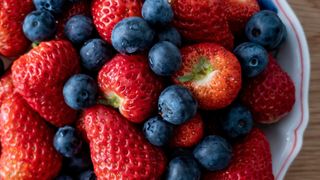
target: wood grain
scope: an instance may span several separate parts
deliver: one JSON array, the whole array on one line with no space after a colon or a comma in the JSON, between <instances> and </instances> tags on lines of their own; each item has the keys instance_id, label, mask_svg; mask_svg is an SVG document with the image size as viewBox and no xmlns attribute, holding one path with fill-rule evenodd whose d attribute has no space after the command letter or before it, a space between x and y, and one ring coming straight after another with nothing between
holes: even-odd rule
<instances>
[{"instance_id":1,"label":"wood grain","mask_svg":"<svg viewBox=\"0 0 320 180\"><path fill-rule=\"evenodd\" d=\"M310 111L310 122L308 126L307 130L305 134L303 148L301 152L290 168L285 180L320 180L320 0L287 0L292 7L296 13L302 24L306 33L309 45L311 56L311 74L310 95L309 99Z\"/></svg>"}]
</instances>

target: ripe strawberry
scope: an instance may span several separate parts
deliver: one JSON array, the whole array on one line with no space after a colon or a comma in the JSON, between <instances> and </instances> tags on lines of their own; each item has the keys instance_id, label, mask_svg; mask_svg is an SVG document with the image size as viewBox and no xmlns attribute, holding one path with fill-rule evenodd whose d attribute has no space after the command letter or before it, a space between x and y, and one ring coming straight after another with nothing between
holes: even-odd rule
<instances>
[{"instance_id":1,"label":"ripe strawberry","mask_svg":"<svg viewBox=\"0 0 320 180\"><path fill-rule=\"evenodd\" d=\"M264 134L261 130L256 128L252 130L252 132L243 140L237 143L233 148L233 158L228 168L220 171L214 172L210 172L205 175L205 180L235 180L233 179L242 180L274 180L274 177L272 173L272 164L270 148L269 143Z\"/></svg>"},{"instance_id":2,"label":"ripe strawberry","mask_svg":"<svg viewBox=\"0 0 320 180\"><path fill-rule=\"evenodd\" d=\"M171 3L175 15L173 24L179 31L185 39L200 42L207 41L218 43L229 49L233 48L234 39L229 27L224 9L222 0L209 0L204 1L194 0L172 0Z\"/></svg>"},{"instance_id":3,"label":"ripe strawberry","mask_svg":"<svg viewBox=\"0 0 320 180\"><path fill-rule=\"evenodd\" d=\"M227 17L229 24L230 27L233 32L238 33L243 32L244 29L246 24L251 17L256 13L260 11L260 8L258 3L257 0L224 0L225 4L224 6L226 11Z\"/></svg>"},{"instance_id":4,"label":"ripe strawberry","mask_svg":"<svg viewBox=\"0 0 320 180\"><path fill-rule=\"evenodd\" d=\"M268 124L277 122L288 113L291 111L295 102L295 87L292 80L287 73L283 71L279 65L276 62L274 58L270 56L268 65L266 69L263 73L256 77L251 79L245 84L243 88L243 92L241 98L242 102L252 111L253 117L256 122Z\"/></svg>"},{"instance_id":5,"label":"ripe strawberry","mask_svg":"<svg viewBox=\"0 0 320 180\"><path fill-rule=\"evenodd\" d=\"M163 87L162 81L157 78L151 71L148 65L147 59L143 56L116 55L112 60L105 64L99 73L98 78L98 84L104 95L107 100L106 104L108 104L116 108L120 108L120 113L129 120L133 122L139 123L147 119L157 108L157 101Z\"/></svg>"},{"instance_id":6,"label":"ripe strawberry","mask_svg":"<svg viewBox=\"0 0 320 180\"><path fill-rule=\"evenodd\" d=\"M78 121L77 119L76 125L76 129L77 131L85 142L89 143L89 138L88 140L87 134L85 130L84 115L81 115L80 119Z\"/></svg>"},{"instance_id":7,"label":"ripe strawberry","mask_svg":"<svg viewBox=\"0 0 320 180\"><path fill-rule=\"evenodd\" d=\"M223 108L231 104L232 101L236 98L241 87L241 67L239 62L233 54L221 46L211 43L202 43L182 48L181 52L183 64L181 69L173 76L173 81L188 88L193 94L199 102L200 108L211 110Z\"/></svg>"},{"instance_id":8,"label":"ripe strawberry","mask_svg":"<svg viewBox=\"0 0 320 180\"><path fill-rule=\"evenodd\" d=\"M65 104L62 91L65 81L71 76L80 71L79 58L76 51L68 41L61 40L59 41L51 41L42 43L15 61L12 67L12 76L13 82L18 93L22 95L33 109L35 110L44 118L49 122L56 126L61 126L72 123L76 118L77 113Z\"/></svg>"},{"instance_id":9,"label":"ripe strawberry","mask_svg":"<svg viewBox=\"0 0 320 180\"><path fill-rule=\"evenodd\" d=\"M202 138L204 134L204 123L200 115L201 114L196 114L196 116L192 118L192 119L183 124L179 126L174 129L173 136L171 140L171 146L176 147L191 147L197 144Z\"/></svg>"},{"instance_id":10,"label":"ripe strawberry","mask_svg":"<svg viewBox=\"0 0 320 180\"><path fill-rule=\"evenodd\" d=\"M17 179L31 180L36 179L53 179L58 174L62 164L62 159L58 153L54 149L53 144L54 130L48 126L42 118L38 114L34 112L20 95L16 94L9 99L8 99L2 104L0 114L0 128L2 152L0 160L0 179L4 180Z\"/></svg>"},{"instance_id":11,"label":"ripe strawberry","mask_svg":"<svg viewBox=\"0 0 320 180\"><path fill-rule=\"evenodd\" d=\"M110 43L111 43L111 37L112 31L115 25L120 21L125 18L133 16L141 16L142 1L140 0L93 0L92 3L92 12L93 20L97 30L102 38L106 41Z\"/></svg>"},{"instance_id":12,"label":"ripe strawberry","mask_svg":"<svg viewBox=\"0 0 320 180\"><path fill-rule=\"evenodd\" d=\"M111 108L106 107L102 105L97 105L84 111L84 120L85 128L90 144L91 157L93 162L95 173L98 179L157 179L161 176L165 169L166 163L165 157L163 152L150 144L146 141L142 133L119 114L118 112Z\"/></svg>"},{"instance_id":13,"label":"ripe strawberry","mask_svg":"<svg viewBox=\"0 0 320 180\"><path fill-rule=\"evenodd\" d=\"M26 15L33 10L34 6L32 0L23 0L25 1L17 0L1 0L0 7L0 54L8 57L12 57L17 56L25 52L29 46L31 44L24 35L22 28L22 23Z\"/></svg>"},{"instance_id":14,"label":"ripe strawberry","mask_svg":"<svg viewBox=\"0 0 320 180\"><path fill-rule=\"evenodd\" d=\"M14 88L11 76L11 71L8 71L1 77L0 82L0 108L2 104L6 99L10 99L14 93Z\"/></svg>"}]
</instances>

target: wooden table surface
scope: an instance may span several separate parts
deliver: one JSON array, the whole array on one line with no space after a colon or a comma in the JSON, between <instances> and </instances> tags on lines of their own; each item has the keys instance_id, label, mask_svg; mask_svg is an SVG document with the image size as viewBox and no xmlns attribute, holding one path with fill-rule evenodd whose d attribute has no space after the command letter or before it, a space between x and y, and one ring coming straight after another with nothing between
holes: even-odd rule
<instances>
[{"instance_id":1,"label":"wooden table surface","mask_svg":"<svg viewBox=\"0 0 320 180\"><path fill-rule=\"evenodd\" d=\"M295 11L303 26L306 33L309 45L311 56L311 74L310 95L309 99L310 115L310 122L307 129L305 134L303 148L297 159L295 160L288 173L285 179L288 180L320 180L320 0L288 0L292 7Z\"/></svg>"}]
</instances>

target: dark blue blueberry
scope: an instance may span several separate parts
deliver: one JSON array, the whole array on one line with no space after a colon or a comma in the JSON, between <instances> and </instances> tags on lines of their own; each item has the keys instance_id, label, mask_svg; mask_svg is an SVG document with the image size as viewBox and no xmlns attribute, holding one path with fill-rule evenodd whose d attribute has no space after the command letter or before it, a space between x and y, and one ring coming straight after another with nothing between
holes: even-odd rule
<instances>
[{"instance_id":1,"label":"dark blue blueberry","mask_svg":"<svg viewBox=\"0 0 320 180\"><path fill-rule=\"evenodd\" d=\"M56 176L55 180L72 180L74 179L70 176L66 175L61 175L57 177Z\"/></svg>"},{"instance_id":2,"label":"dark blue blueberry","mask_svg":"<svg viewBox=\"0 0 320 180\"><path fill-rule=\"evenodd\" d=\"M170 28L167 28L159 32L158 37L159 41L168 41L174 44L178 47L180 47L182 43L182 39L180 33L175 29L177 28L172 27L168 27Z\"/></svg>"},{"instance_id":3,"label":"dark blue blueberry","mask_svg":"<svg viewBox=\"0 0 320 180\"><path fill-rule=\"evenodd\" d=\"M179 125L189 120L193 117L194 117L197 111L198 104L194 97L193 97L191 92L187 89L181 86L176 85L172 85L172 86L167 87L161 94L159 98L158 105L158 109L160 114L163 118L166 121L175 125Z\"/></svg>"},{"instance_id":4,"label":"dark blue blueberry","mask_svg":"<svg viewBox=\"0 0 320 180\"><path fill-rule=\"evenodd\" d=\"M100 39L92 39L88 41L82 46L82 47L80 51L81 61L83 67L90 71L97 71L108 61L113 57L114 53L112 47L110 47L107 43Z\"/></svg>"},{"instance_id":5,"label":"dark blue blueberry","mask_svg":"<svg viewBox=\"0 0 320 180\"><path fill-rule=\"evenodd\" d=\"M246 26L246 35L248 39L252 42L259 44L263 46L269 50L271 50L275 49L280 46L282 42L286 39L287 33L285 25L283 24L281 20L277 15L277 14L272 11L267 10L263 10L253 15L249 21Z\"/></svg>"},{"instance_id":6,"label":"dark blue blueberry","mask_svg":"<svg viewBox=\"0 0 320 180\"><path fill-rule=\"evenodd\" d=\"M182 64L182 60L180 51L175 45L171 43L166 41L162 41L154 45L150 51L149 52L149 65L151 69L152 69L154 73L160 76L170 76L172 75L179 70Z\"/></svg>"},{"instance_id":7,"label":"dark blue blueberry","mask_svg":"<svg viewBox=\"0 0 320 180\"><path fill-rule=\"evenodd\" d=\"M266 68L269 61L268 53L265 49L265 48L255 43L247 42L239 45L234 51L234 53L237 57L240 62L244 76L249 77L254 77L258 75Z\"/></svg>"},{"instance_id":8,"label":"dark blue blueberry","mask_svg":"<svg viewBox=\"0 0 320 180\"><path fill-rule=\"evenodd\" d=\"M170 161L169 166L168 164L167 175L166 180L200 180L201 172L200 168L198 164L195 159L191 156L180 156L182 157L177 157Z\"/></svg>"},{"instance_id":9,"label":"dark blue blueberry","mask_svg":"<svg viewBox=\"0 0 320 180\"><path fill-rule=\"evenodd\" d=\"M78 175L80 173L88 169L92 168L92 166L93 166L91 161L89 148L86 148L86 146L83 146L83 150L74 156L69 158L65 158L63 164L63 170L65 170L67 172Z\"/></svg>"},{"instance_id":10,"label":"dark blue blueberry","mask_svg":"<svg viewBox=\"0 0 320 180\"><path fill-rule=\"evenodd\" d=\"M97 84L95 80L89 76L84 74L78 74L73 76L68 80L64 86L63 91L64 99L67 105L76 110L79 110L90 107L96 103L96 98L98 93L98 89Z\"/></svg>"},{"instance_id":11,"label":"dark blue blueberry","mask_svg":"<svg viewBox=\"0 0 320 180\"><path fill-rule=\"evenodd\" d=\"M30 41L34 42L38 42L50 39L55 35L56 29L56 24L54 16L49 12L47 11L34 11L29 14L28 14L24 20L23 25L23 31L25 35Z\"/></svg>"},{"instance_id":12,"label":"dark blue blueberry","mask_svg":"<svg viewBox=\"0 0 320 180\"><path fill-rule=\"evenodd\" d=\"M264 10L270 10L276 13L278 12L278 10L273 1L271 0L258 0L258 4L259 3L261 9Z\"/></svg>"},{"instance_id":13,"label":"dark blue blueberry","mask_svg":"<svg viewBox=\"0 0 320 180\"><path fill-rule=\"evenodd\" d=\"M210 171L214 171L221 170L225 168L229 165L232 155L232 149L231 145L223 138L218 136L211 135L213 136L207 136L201 143L197 145L193 152L194 156L203 167Z\"/></svg>"},{"instance_id":14,"label":"dark blue blueberry","mask_svg":"<svg viewBox=\"0 0 320 180\"><path fill-rule=\"evenodd\" d=\"M161 117L157 116L150 119L144 123L143 132L147 140L152 144L156 146L164 146L168 142L171 137L173 129L172 125L164 121L163 120Z\"/></svg>"},{"instance_id":15,"label":"dark blue blueberry","mask_svg":"<svg viewBox=\"0 0 320 180\"><path fill-rule=\"evenodd\" d=\"M45 10L51 12L55 14L61 13L63 12L63 8L67 0L33 0L33 2L37 10Z\"/></svg>"},{"instance_id":16,"label":"dark blue blueberry","mask_svg":"<svg viewBox=\"0 0 320 180\"><path fill-rule=\"evenodd\" d=\"M74 44L78 45L83 43L91 38L94 33L94 26L91 18L88 17L83 15L77 15L72 17L68 20L68 21L65 26L64 32L67 38Z\"/></svg>"},{"instance_id":17,"label":"dark blue blueberry","mask_svg":"<svg viewBox=\"0 0 320 180\"><path fill-rule=\"evenodd\" d=\"M0 78L5 72L5 67L2 59L0 57Z\"/></svg>"},{"instance_id":18,"label":"dark blue blueberry","mask_svg":"<svg viewBox=\"0 0 320 180\"><path fill-rule=\"evenodd\" d=\"M173 19L174 14L170 4L169 4L168 0L146 0L143 5L142 10L142 15L143 17L149 24L157 26L164 26L170 23Z\"/></svg>"},{"instance_id":19,"label":"dark blue blueberry","mask_svg":"<svg viewBox=\"0 0 320 180\"><path fill-rule=\"evenodd\" d=\"M240 104L233 104L228 110L225 119L221 120L221 123L223 131L231 138L235 138L248 134L251 130L253 126L253 118L251 113L249 109L246 107Z\"/></svg>"},{"instance_id":20,"label":"dark blue blueberry","mask_svg":"<svg viewBox=\"0 0 320 180\"><path fill-rule=\"evenodd\" d=\"M80 174L78 179L81 180L96 180L96 176L92 170L89 170L85 171Z\"/></svg>"},{"instance_id":21,"label":"dark blue blueberry","mask_svg":"<svg viewBox=\"0 0 320 180\"><path fill-rule=\"evenodd\" d=\"M79 153L81 151L82 147L82 142L74 127L68 126L64 126L66 127L59 128L54 137L54 146L57 151L62 155L65 157L72 157Z\"/></svg>"},{"instance_id":22,"label":"dark blue blueberry","mask_svg":"<svg viewBox=\"0 0 320 180\"><path fill-rule=\"evenodd\" d=\"M169 156L170 160L171 159L182 156L193 156L192 151L191 149L185 148L177 148L172 151L172 149L170 149Z\"/></svg>"},{"instance_id":23,"label":"dark blue blueberry","mask_svg":"<svg viewBox=\"0 0 320 180\"><path fill-rule=\"evenodd\" d=\"M111 40L112 38L112 44L115 49L121 53L126 53L130 54L138 52L141 52L149 48L152 44L154 39L155 33L150 27L145 20L139 17L130 17L124 19L117 24L113 30Z\"/></svg>"}]
</instances>

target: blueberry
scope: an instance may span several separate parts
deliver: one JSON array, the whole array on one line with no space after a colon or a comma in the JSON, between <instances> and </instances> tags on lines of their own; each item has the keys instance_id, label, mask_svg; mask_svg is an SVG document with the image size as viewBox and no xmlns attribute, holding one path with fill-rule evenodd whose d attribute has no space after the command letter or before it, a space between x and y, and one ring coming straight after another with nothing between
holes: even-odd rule
<instances>
[{"instance_id":1,"label":"blueberry","mask_svg":"<svg viewBox=\"0 0 320 180\"><path fill-rule=\"evenodd\" d=\"M181 86L176 85L172 85L172 86L167 87L161 94L159 98L158 105L158 109L160 114L163 118L166 121L175 125L179 125L189 120L193 117L194 117L197 111L198 104L194 97L193 97L191 92L187 89Z\"/></svg>"},{"instance_id":2,"label":"blueberry","mask_svg":"<svg viewBox=\"0 0 320 180\"><path fill-rule=\"evenodd\" d=\"M98 93L98 89L97 84L94 79L87 75L83 74L78 74L73 76L68 80L64 86L63 91L64 99L67 105L76 110L80 110L94 105L96 101L96 98Z\"/></svg>"},{"instance_id":3,"label":"blueberry","mask_svg":"<svg viewBox=\"0 0 320 180\"><path fill-rule=\"evenodd\" d=\"M70 176L66 175L61 175L57 177L56 176L55 180L72 180L74 179Z\"/></svg>"},{"instance_id":4,"label":"blueberry","mask_svg":"<svg viewBox=\"0 0 320 180\"><path fill-rule=\"evenodd\" d=\"M144 123L143 132L145 136L151 144L155 145L156 146L162 146L166 144L169 140L171 137L173 129L172 125L164 121L163 120L161 117L157 116L150 119Z\"/></svg>"},{"instance_id":5,"label":"blueberry","mask_svg":"<svg viewBox=\"0 0 320 180\"><path fill-rule=\"evenodd\" d=\"M263 10L253 15L249 21L246 26L246 35L248 39L252 42L257 43L263 46L269 50L271 50L275 49L280 46L282 42L286 39L287 33L285 25L283 24L281 20L277 15L277 14L271 11L267 10Z\"/></svg>"},{"instance_id":6,"label":"blueberry","mask_svg":"<svg viewBox=\"0 0 320 180\"><path fill-rule=\"evenodd\" d=\"M213 136L207 136L201 143L197 145L193 152L194 156L202 166L208 170L213 171L221 170L227 167L230 162L232 155L232 149L231 145L223 138L218 136L211 135Z\"/></svg>"},{"instance_id":7,"label":"blueberry","mask_svg":"<svg viewBox=\"0 0 320 180\"><path fill-rule=\"evenodd\" d=\"M143 17L149 24L157 26L164 26L170 23L173 19L174 14L170 4L169 4L168 0L146 0L143 5L142 10L142 15Z\"/></svg>"},{"instance_id":8,"label":"blueberry","mask_svg":"<svg viewBox=\"0 0 320 180\"><path fill-rule=\"evenodd\" d=\"M96 180L96 176L92 170L89 170L85 171L80 174L78 179L81 180Z\"/></svg>"},{"instance_id":9,"label":"blueberry","mask_svg":"<svg viewBox=\"0 0 320 180\"><path fill-rule=\"evenodd\" d=\"M178 47L180 47L182 43L181 37L180 33L175 29L177 28L171 27L167 28L165 28L165 29L159 32L158 37L159 41L168 41L174 44Z\"/></svg>"},{"instance_id":10,"label":"blueberry","mask_svg":"<svg viewBox=\"0 0 320 180\"><path fill-rule=\"evenodd\" d=\"M175 45L169 42L165 41L155 44L149 52L149 64L154 73L160 76L168 76L172 75L179 70L182 64L182 60L181 56L180 51Z\"/></svg>"},{"instance_id":11,"label":"blueberry","mask_svg":"<svg viewBox=\"0 0 320 180\"><path fill-rule=\"evenodd\" d=\"M112 44L116 50L120 52L121 53L126 53L130 54L138 52L141 52L147 49L152 45L155 34L155 33L150 27L147 23L146 21L139 17L130 17L124 19L117 24L113 30L111 40L112 38Z\"/></svg>"},{"instance_id":12,"label":"blueberry","mask_svg":"<svg viewBox=\"0 0 320 180\"><path fill-rule=\"evenodd\" d=\"M56 24L54 16L49 12L47 11L41 11L37 10L32 12L25 17L23 24L23 31L25 35L30 41L34 42L38 42L51 39L55 35L56 29Z\"/></svg>"},{"instance_id":13,"label":"blueberry","mask_svg":"<svg viewBox=\"0 0 320 180\"><path fill-rule=\"evenodd\" d=\"M65 157L72 157L79 153L81 150L82 146L82 142L79 136L74 128L70 126L64 126L66 127L59 128L54 137L54 146L57 151L62 155Z\"/></svg>"},{"instance_id":14,"label":"blueberry","mask_svg":"<svg viewBox=\"0 0 320 180\"><path fill-rule=\"evenodd\" d=\"M270 10L276 13L278 12L278 10L273 1L271 0L258 0L258 4L259 3L261 9L264 10Z\"/></svg>"},{"instance_id":15,"label":"blueberry","mask_svg":"<svg viewBox=\"0 0 320 180\"><path fill-rule=\"evenodd\" d=\"M55 14L61 13L63 12L63 8L67 0L33 0L33 2L37 10L45 10L51 12Z\"/></svg>"},{"instance_id":16,"label":"blueberry","mask_svg":"<svg viewBox=\"0 0 320 180\"><path fill-rule=\"evenodd\" d=\"M246 107L238 103L233 105L228 109L225 119L222 120L221 123L223 131L231 138L235 138L248 134L251 130L253 126L253 118L251 113L249 109Z\"/></svg>"},{"instance_id":17,"label":"blueberry","mask_svg":"<svg viewBox=\"0 0 320 180\"><path fill-rule=\"evenodd\" d=\"M112 47L111 47L104 41L100 39L92 39L88 41L82 46L82 47L80 51L81 61L82 66L88 70L91 71L96 71L100 70L103 65L113 57L114 53Z\"/></svg>"},{"instance_id":18,"label":"blueberry","mask_svg":"<svg viewBox=\"0 0 320 180\"><path fill-rule=\"evenodd\" d=\"M83 146L82 149L83 150L74 156L69 158L65 158L63 164L64 165L63 170L70 173L71 172L76 175L88 169L92 168L92 166L93 166L91 161L89 148L86 148L86 146Z\"/></svg>"},{"instance_id":19,"label":"blueberry","mask_svg":"<svg viewBox=\"0 0 320 180\"><path fill-rule=\"evenodd\" d=\"M170 161L168 167L166 180L199 180L201 175L201 171L199 166L196 161L192 156L180 156L182 157L177 157Z\"/></svg>"},{"instance_id":20,"label":"blueberry","mask_svg":"<svg viewBox=\"0 0 320 180\"><path fill-rule=\"evenodd\" d=\"M2 59L0 57L0 78L5 72L5 67Z\"/></svg>"},{"instance_id":21,"label":"blueberry","mask_svg":"<svg viewBox=\"0 0 320 180\"><path fill-rule=\"evenodd\" d=\"M258 75L266 68L269 61L269 59L268 52L261 46L255 43L247 42L243 43L236 47L234 51L234 53L237 57L240 62L242 68L243 74L247 77L254 77Z\"/></svg>"},{"instance_id":22,"label":"blueberry","mask_svg":"<svg viewBox=\"0 0 320 180\"><path fill-rule=\"evenodd\" d=\"M94 33L94 26L91 18L88 17L83 15L77 15L72 17L67 21L67 22L65 26L64 32L66 36L73 44L78 45L83 43L91 38Z\"/></svg>"}]
</instances>

